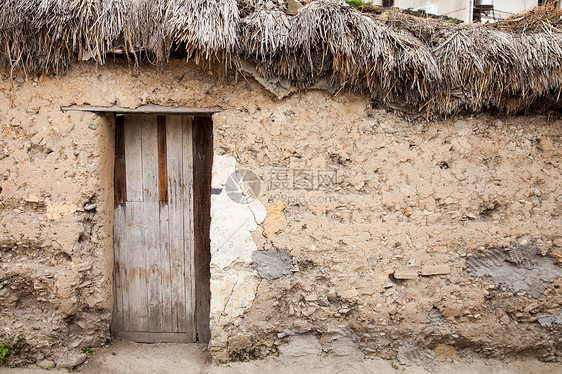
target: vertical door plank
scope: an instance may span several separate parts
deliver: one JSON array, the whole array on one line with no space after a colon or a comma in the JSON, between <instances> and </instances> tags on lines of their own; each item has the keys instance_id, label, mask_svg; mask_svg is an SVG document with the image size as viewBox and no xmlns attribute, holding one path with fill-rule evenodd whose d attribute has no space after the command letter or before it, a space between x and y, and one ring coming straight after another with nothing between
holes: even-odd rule
<instances>
[{"instance_id":1,"label":"vertical door plank","mask_svg":"<svg viewBox=\"0 0 562 374\"><path fill-rule=\"evenodd\" d=\"M181 193L183 182L181 172L183 155L182 116L168 116L166 129L167 137L167 159L168 181L168 196L169 230L170 260L171 265L170 274L171 278L172 308L172 332L179 332L182 324L181 318L185 313L185 292L183 234L183 202L181 197Z\"/></svg>"},{"instance_id":2,"label":"vertical door plank","mask_svg":"<svg viewBox=\"0 0 562 374\"><path fill-rule=\"evenodd\" d=\"M159 188L159 201L168 201L167 184L167 174L166 141L166 116L157 116L158 136L158 166Z\"/></svg>"},{"instance_id":3,"label":"vertical door plank","mask_svg":"<svg viewBox=\"0 0 562 374\"><path fill-rule=\"evenodd\" d=\"M182 197L184 205L183 211L184 231L184 259L185 268L184 272L185 276L185 308L183 322L180 326L195 342L196 338L195 317L195 275L194 252L193 219L193 158L192 135L192 118L188 116L183 116L182 122L183 128L183 142L182 185Z\"/></svg>"},{"instance_id":4,"label":"vertical door plank","mask_svg":"<svg viewBox=\"0 0 562 374\"><path fill-rule=\"evenodd\" d=\"M146 241L145 232L146 227L143 197L144 193L143 183L145 183L143 161L143 141L149 141L144 134L145 116L130 116L125 119L126 150L128 202L126 204L126 210L128 237L128 254L129 311L129 325L127 331L148 331L148 305L146 257ZM129 149L134 150L129 153Z\"/></svg>"},{"instance_id":5,"label":"vertical door plank","mask_svg":"<svg viewBox=\"0 0 562 374\"><path fill-rule=\"evenodd\" d=\"M146 295L147 329L141 331L158 332L161 330L162 313L160 301L161 294L160 287L160 248L158 243L159 239L159 214L158 141L156 116L143 116L142 125L142 154L143 176L143 216L142 214L144 240L143 247L145 254L146 277L145 282L146 291L142 290Z\"/></svg>"},{"instance_id":6,"label":"vertical door plank","mask_svg":"<svg viewBox=\"0 0 562 374\"><path fill-rule=\"evenodd\" d=\"M115 121L115 154L114 177L114 200L115 204L119 204L123 203L127 200L126 189L126 174L125 151L125 143L124 120L124 116L116 116Z\"/></svg>"},{"instance_id":7,"label":"vertical door plank","mask_svg":"<svg viewBox=\"0 0 562 374\"><path fill-rule=\"evenodd\" d=\"M142 201L143 192L142 179L142 168L141 145L141 116L127 116L124 120L125 152L126 176L127 201Z\"/></svg>"},{"instance_id":8,"label":"vertical door plank","mask_svg":"<svg viewBox=\"0 0 562 374\"><path fill-rule=\"evenodd\" d=\"M126 272L126 258L127 252L123 250L122 246L127 242L126 234L125 207L123 204L115 204L114 219L114 304L114 311L112 323L112 331L123 331L124 327L124 312L129 306L124 304L124 292L126 294L127 290L122 286L126 284L127 275Z\"/></svg>"},{"instance_id":9,"label":"vertical door plank","mask_svg":"<svg viewBox=\"0 0 562 374\"><path fill-rule=\"evenodd\" d=\"M212 119L205 117L195 117L193 123L193 176L194 184L193 188L194 206L194 231L195 243L196 319L198 342L208 342L210 338L209 320L210 308L210 213L211 181L213 150Z\"/></svg>"},{"instance_id":10,"label":"vertical door plank","mask_svg":"<svg viewBox=\"0 0 562 374\"><path fill-rule=\"evenodd\" d=\"M159 232L160 238L159 242L160 254L160 273L162 308L162 332L168 333L173 332L172 315L172 297L171 260L169 238L169 233L168 202L160 202L159 223Z\"/></svg>"},{"instance_id":11,"label":"vertical door plank","mask_svg":"<svg viewBox=\"0 0 562 374\"><path fill-rule=\"evenodd\" d=\"M172 296L171 289L172 285L171 278L171 270L169 236L169 219L168 196L167 149L166 116L157 116L158 136L158 162L159 170L158 174L159 182L159 238L160 262L161 308L162 313L161 324L161 332L173 332L172 321Z\"/></svg>"},{"instance_id":12,"label":"vertical door plank","mask_svg":"<svg viewBox=\"0 0 562 374\"><path fill-rule=\"evenodd\" d=\"M146 331L147 327L147 321L146 266L144 246L144 226L142 221L143 211L143 202L127 202L125 206L125 211L127 234L127 244L121 248L128 253L126 265L127 269L127 290L128 308L125 314L125 331Z\"/></svg>"}]
</instances>

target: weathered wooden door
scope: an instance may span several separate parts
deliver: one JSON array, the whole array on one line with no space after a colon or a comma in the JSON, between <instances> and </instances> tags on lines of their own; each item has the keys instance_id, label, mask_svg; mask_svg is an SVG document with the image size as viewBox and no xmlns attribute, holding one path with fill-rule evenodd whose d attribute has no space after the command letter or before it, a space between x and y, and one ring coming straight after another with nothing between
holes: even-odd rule
<instances>
[{"instance_id":1,"label":"weathered wooden door","mask_svg":"<svg viewBox=\"0 0 562 374\"><path fill-rule=\"evenodd\" d=\"M114 218L114 281L115 303L112 330L115 337L142 342L193 342L197 340L196 321L193 194L193 164L192 119L188 116L127 115L116 119L115 205Z\"/></svg>"}]
</instances>

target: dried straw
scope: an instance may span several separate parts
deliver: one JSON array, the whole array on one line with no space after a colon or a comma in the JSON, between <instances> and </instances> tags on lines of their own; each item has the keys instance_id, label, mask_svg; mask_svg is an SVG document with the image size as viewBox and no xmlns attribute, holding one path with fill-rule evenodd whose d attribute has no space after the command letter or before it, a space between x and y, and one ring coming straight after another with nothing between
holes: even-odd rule
<instances>
[{"instance_id":1,"label":"dried straw","mask_svg":"<svg viewBox=\"0 0 562 374\"><path fill-rule=\"evenodd\" d=\"M27 72L64 72L73 61L90 56L102 65L108 54L123 51L126 55L160 64L168 61L172 48L182 48L197 61L220 61L228 68L232 62L248 61L254 63L265 77L289 79L297 88L305 89L325 79L337 89L369 94L373 101L392 108L408 106L432 114L450 114L465 110L499 109L508 112L519 112L548 103L551 107L560 108L560 92L562 88L562 12L552 7L541 7L495 24L457 24L438 19L415 17L395 10L387 11L367 6L360 12L339 0L316 0L301 9L296 16L289 16L275 9L268 10L260 0L0 0L0 62L12 69L20 68Z\"/></svg>"}]
</instances>

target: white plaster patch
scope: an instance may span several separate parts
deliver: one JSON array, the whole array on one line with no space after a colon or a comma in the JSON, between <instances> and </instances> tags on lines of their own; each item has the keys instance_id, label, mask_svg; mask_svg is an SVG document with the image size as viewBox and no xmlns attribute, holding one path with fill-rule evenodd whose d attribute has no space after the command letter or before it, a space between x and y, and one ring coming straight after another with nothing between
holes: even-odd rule
<instances>
[{"instance_id":1,"label":"white plaster patch","mask_svg":"<svg viewBox=\"0 0 562 374\"><path fill-rule=\"evenodd\" d=\"M258 276L249 271L248 272L238 271L232 271L227 273L213 274L211 278L211 283L213 284L211 296L211 315L215 316L220 326L225 320L229 321L237 317L242 314L251 306L256 294L259 281Z\"/></svg>"},{"instance_id":2,"label":"white plaster patch","mask_svg":"<svg viewBox=\"0 0 562 374\"><path fill-rule=\"evenodd\" d=\"M239 204L230 199L224 189L227 177L235 171L235 160L231 155L215 156L213 164L213 178L212 183L213 189L220 189L220 194L213 194L211 198L211 225L210 229L211 245L211 265L224 269L234 263L250 264L252 260L251 255L257 248L250 233L256 230L259 224L263 222L266 216L266 208L257 199L248 204Z\"/></svg>"},{"instance_id":3,"label":"white plaster patch","mask_svg":"<svg viewBox=\"0 0 562 374\"><path fill-rule=\"evenodd\" d=\"M224 188L227 179L230 174L235 171L236 160L234 157L227 155L219 155L215 154L213 159L212 176L212 188Z\"/></svg>"},{"instance_id":4,"label":"white plaster patch","mask_svg":"<svg viewBox=\"0 0 562 374\"><path fill-rule=\"evenodd\" d=\"M225 190L225 186L228 176L236 171L236 160L230 155L215 155L213 163L212 186L214 191L211 197L211 225L210 229L211 247L211 327L214 336L227 324L250 308L255 297L259 282L259 278L255 270L250 267L252 260L252 254L258 249L252 238L252 234L265 219L267 211L265 207L257 200L247 204L241 204L231 200ZM213 344L219 344L215 337Z\"/></svg>"}]
</instances>

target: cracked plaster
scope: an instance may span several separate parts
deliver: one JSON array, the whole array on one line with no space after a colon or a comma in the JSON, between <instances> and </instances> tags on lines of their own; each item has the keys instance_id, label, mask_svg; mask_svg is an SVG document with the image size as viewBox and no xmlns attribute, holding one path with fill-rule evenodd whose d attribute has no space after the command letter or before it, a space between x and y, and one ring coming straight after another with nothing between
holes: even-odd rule
<instances>
[{"instance_id":1,"label":"cracked plaster","mask_svg":"<svg viewBox=\"0 0 562 374\"><path fill-rule=\"evenodd\" d=\"M225 184L228 176L236 170L236 161L232 156L224 155L215 155L213 165L212 188L220 193L212 195L211 202L211 304L211 317L212 331L221 330L216 326L224 326L240 315L251 306L256 294L260 279L256 271L251 268L252 254L258 249L252 237L252 232L257 230L266 217L266 208L257 199L247 204L240 204L230 199L225 190ZM215 343L210 344L220 344L214 336Z\"/></svg>"}]
</instances>

